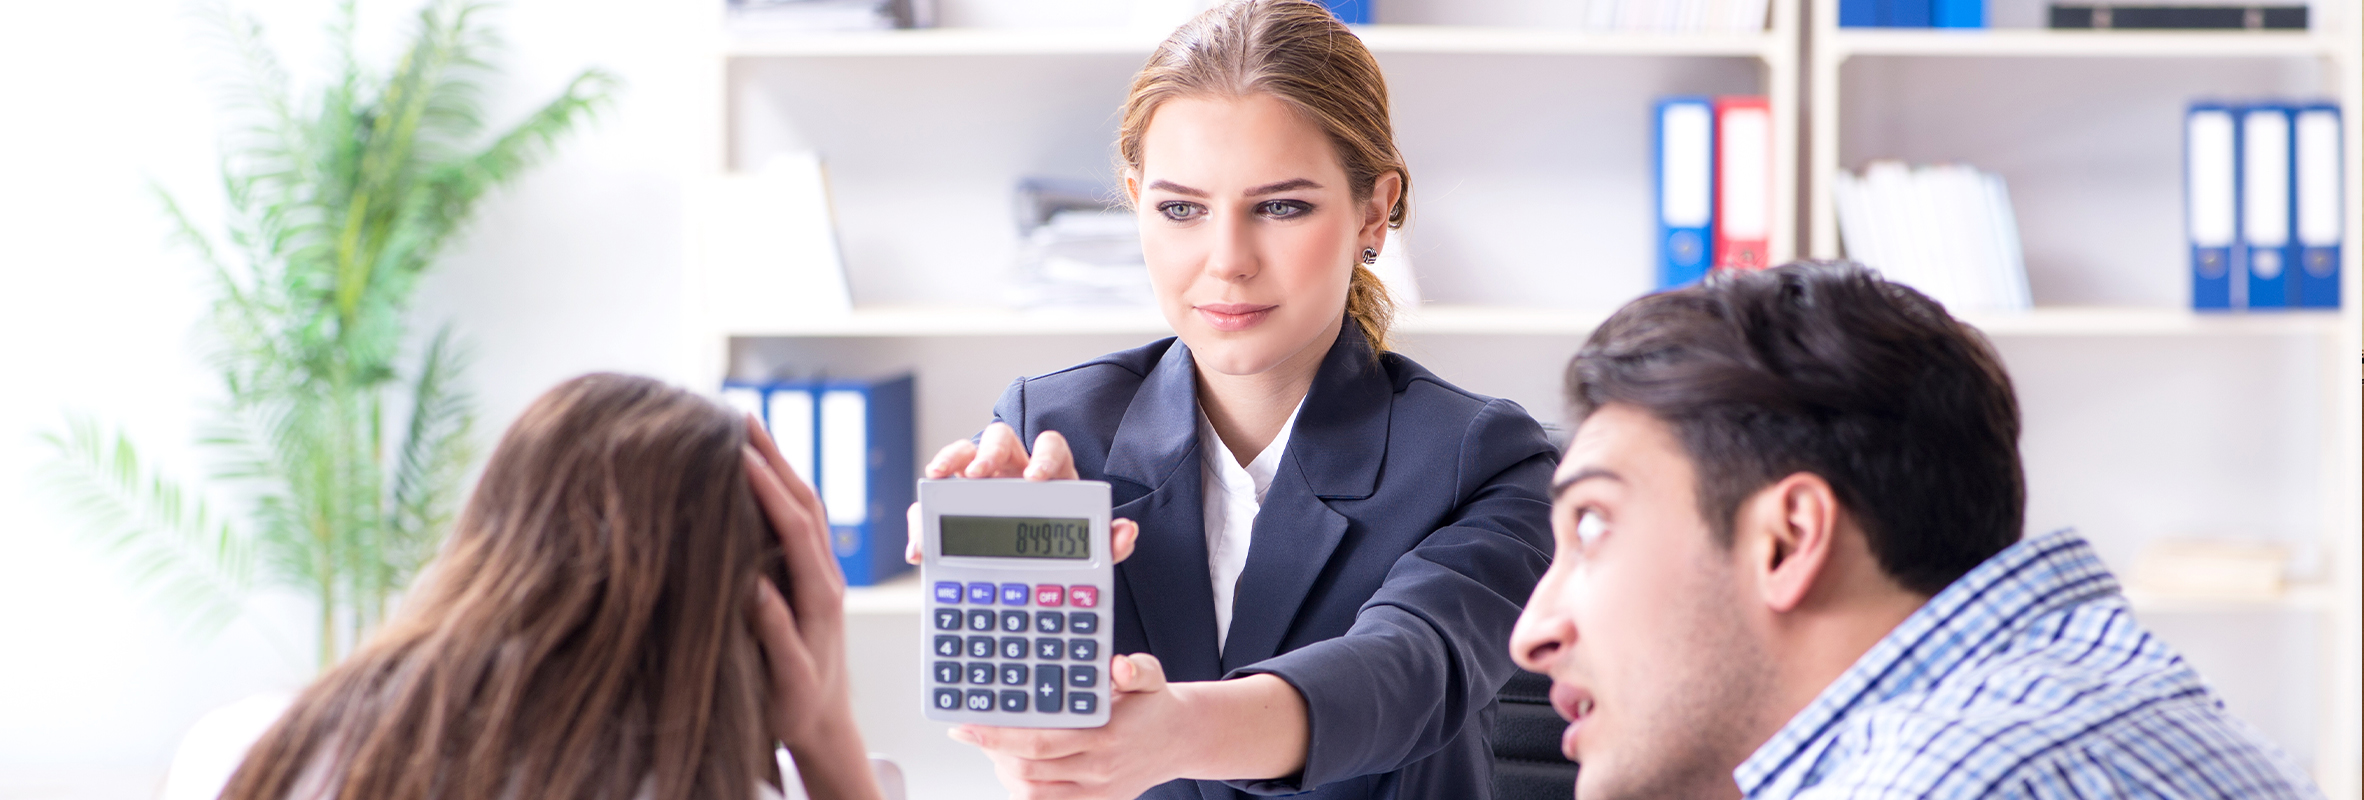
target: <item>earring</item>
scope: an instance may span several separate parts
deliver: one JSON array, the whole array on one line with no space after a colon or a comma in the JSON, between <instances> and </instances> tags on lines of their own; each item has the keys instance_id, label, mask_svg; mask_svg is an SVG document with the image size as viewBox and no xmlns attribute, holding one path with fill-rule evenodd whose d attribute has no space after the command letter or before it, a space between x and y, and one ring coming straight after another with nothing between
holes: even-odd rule
<instances>
[{"instance_id":1,"label":"earring","mask_svg":"<svg viewBox=\"0 0 2364 800\"><path fill-rule=\"evenodd\" d=\"M1374 265L1379 255L1375 249L1366 247L1362 252L1362 263L1365 265Z\"/></svg>"}]
</instances>

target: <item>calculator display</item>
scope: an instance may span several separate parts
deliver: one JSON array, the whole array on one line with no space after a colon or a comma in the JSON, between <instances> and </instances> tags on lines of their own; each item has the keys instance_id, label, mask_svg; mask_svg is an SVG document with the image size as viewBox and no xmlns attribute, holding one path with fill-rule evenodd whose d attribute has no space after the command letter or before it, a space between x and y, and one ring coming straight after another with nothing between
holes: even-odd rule
<instances>
[{"instance_id":1,"label":"calculator display","mask_svg":"<svg viewBox=\"0 0 2364 800\"><path fill-rule=\"evenodd\" d=\"M947 514L941 517L941 553L946 556L969 556L1083 560L1090 558L1091 520L1080 518L1030 518L983 516L956 516Z\"/></svg>"}]
</instances>

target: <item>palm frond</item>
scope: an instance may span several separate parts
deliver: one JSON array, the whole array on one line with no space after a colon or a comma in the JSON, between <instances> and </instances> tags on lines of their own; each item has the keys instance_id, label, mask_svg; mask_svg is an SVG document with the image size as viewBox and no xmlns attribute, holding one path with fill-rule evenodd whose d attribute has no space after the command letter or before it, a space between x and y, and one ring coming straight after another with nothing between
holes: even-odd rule
<instances>
[{"instance_id":1,"label":"palm frond","mask_svg":"<svg viewBox=\"0 0 2364 800\"><path fill-rule=\"evenodd\" d=\"M210 635L242 613L244 593L251 584L251 555L233 527L213 514L200 499L160 473L144 468L133 444L119 432L106 432L93 419L71 418L63 432L51 431L41 435L52 451L52 468L46 471L46 483L66 507L75 510L84 522L84 535L124 562L136 583L149 589L160 603L176 610L179 622L192 635Z\"/></svg>"}]
</instances>

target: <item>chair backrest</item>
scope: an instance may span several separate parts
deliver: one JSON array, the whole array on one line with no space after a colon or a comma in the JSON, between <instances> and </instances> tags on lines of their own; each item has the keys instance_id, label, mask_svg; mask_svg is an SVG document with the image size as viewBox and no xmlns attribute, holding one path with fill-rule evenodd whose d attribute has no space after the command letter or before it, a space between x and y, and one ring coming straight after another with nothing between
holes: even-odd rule
<instances>
[{"instance_id":1,"label":"chair backrest","mask_svg":"<svg viewBox=\"0 0 2364 800\"><path fill-rule=\"evenodd\" d=\"M1560 740L1567 724L1551 706L1548 697L1550 682L1546 676L1521 670L1515 674L1498 695L1499 702L1492 737L1495 800L1569 800L1579 767L1560 753Z\"/></svg>"}]
</instances>

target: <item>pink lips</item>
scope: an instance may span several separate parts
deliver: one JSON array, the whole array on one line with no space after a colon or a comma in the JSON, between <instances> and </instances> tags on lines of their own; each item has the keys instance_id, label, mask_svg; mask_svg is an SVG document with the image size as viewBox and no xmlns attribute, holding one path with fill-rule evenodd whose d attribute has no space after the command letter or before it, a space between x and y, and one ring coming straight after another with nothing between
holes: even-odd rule
<instances>
[{"instance_id":1,"label":"pink lips","mask_svg":"<svg viewBox=\"0 0 2364 800\"><path fill-rule=\"evenodd\" d=\"M1210 326L1220 331L1239 331L1255 326L1265 319L1276 306L1267 304L1219 303L1197 305L1193 307Z\"/></svg>"},{"instance_id":2,"label":"pink lips","mask_svg":"<svg viewBox=\"0 0 2364 800\"><path fill-rule=\"evenodd\" d=\"M1561 747L1563 754L1572 759L1577 759L1577 738L1587 718L1593 711L1594 699L1588 690L1566 683L1555 681L1548 696L1556 713L1570 721L1562 736Z\"/></svg>"}]
</instances>

